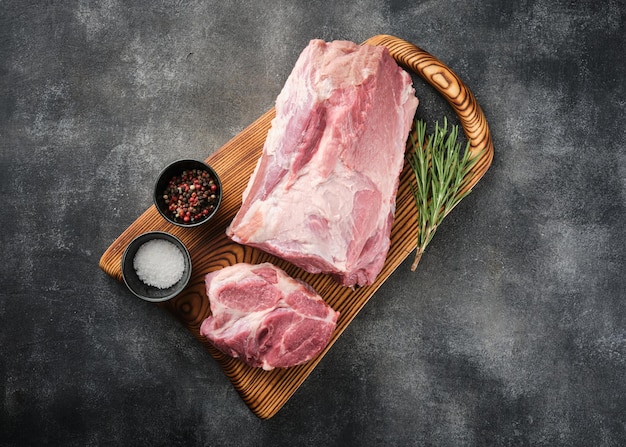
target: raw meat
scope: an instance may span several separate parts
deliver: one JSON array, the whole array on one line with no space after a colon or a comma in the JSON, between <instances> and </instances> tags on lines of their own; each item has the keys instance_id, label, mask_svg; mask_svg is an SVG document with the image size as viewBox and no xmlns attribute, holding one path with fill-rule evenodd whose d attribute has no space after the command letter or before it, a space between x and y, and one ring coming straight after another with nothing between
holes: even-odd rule
<instances>
[{"instance_id":1,"label":"raw meat","mask_svg":"<svg viewBox=\"0 0 626 447\"><path fill-rule=\"evenodd\" d=\"M409 75L399 67L384 47L358 45L345 41L326 42L314 39L303 51L276 102L276 113L259 161L243 195L242 206L226 232L236 242L256 247L289 261L311 273L329 273L345 286L371 284L382 269L390 244L390 235L395 209L395 200L408 135L418 103Z\"/></svg>"},{"instance_id":2,"label":"raw meat","mask_svg":"<svg viewBox=\"0 0 626 447\"><path fill-rule=\"evenodd\" d=\"M290 277L282 270L270 263L255 265L239 263L208 274L205 279L207 295L209 299L212 315L203 321L199 333L205 337L218 349L228 355L239 358L249 365L267 370L290 367L307 362L323 350L327 345L335 328L339 313L335 311L307 284Z\"/></svg>"}]
</instances>

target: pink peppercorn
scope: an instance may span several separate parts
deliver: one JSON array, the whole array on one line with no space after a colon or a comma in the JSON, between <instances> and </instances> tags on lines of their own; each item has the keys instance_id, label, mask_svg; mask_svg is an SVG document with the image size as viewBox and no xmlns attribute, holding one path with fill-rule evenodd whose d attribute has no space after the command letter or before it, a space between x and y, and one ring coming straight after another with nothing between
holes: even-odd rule
<instances>
[{"instance_id":1,"label":"pink peppercorn","mask_svg":"<svg viewBox=\"0 0 626 447\"><path fill-rule=\"evenodd\" d=\"M197 169L190 169L182 172L181 176L175 176L170 179L162 196L171 219L176 222L187 223L194 223L205 218L214 210L217 205L218 199L218 184L208 171Z\"/></svg>"}]
</instances>

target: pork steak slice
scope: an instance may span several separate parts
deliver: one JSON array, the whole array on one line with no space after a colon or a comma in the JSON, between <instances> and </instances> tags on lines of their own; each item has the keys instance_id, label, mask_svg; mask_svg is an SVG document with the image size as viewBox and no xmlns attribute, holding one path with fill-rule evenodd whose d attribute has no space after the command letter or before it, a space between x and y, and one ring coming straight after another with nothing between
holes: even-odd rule
<instances>
[{"instance_id":1,"label":"pork steak slice","mask_svg":"<svg viewBox=\"0 0 626 447\"><path fill-rule=\"evenodd\" d=\"M407 138L418 103L409 75L399 67L384 47L360 45L345 41L326 42L314 39L302 52L276 101L276 116L268 133L262 154L243 194L241 207L227 230L227 234L236 242L256 247L291 262L311 273L329 273L345 286L370 285L381 271L390 246L390 234L395 211L395 201Z\"/></svg>"},{"instance_id":2,"label":"pork steak slice","mask_svg":"<svg viewBox=\"0 0 626 447\"><path fill-rule=\"evenodd\" d=\"M333 310L308 284L290 277L282 270L270 263L258 264L239 263L205 275L205 282L212 315L204 320L199 333L223 353L240 359L251 366L270 370L274 368L285 368L305 363L321 352L328 344L335 328L339 313Z\"/></svg>"}]
</instances>

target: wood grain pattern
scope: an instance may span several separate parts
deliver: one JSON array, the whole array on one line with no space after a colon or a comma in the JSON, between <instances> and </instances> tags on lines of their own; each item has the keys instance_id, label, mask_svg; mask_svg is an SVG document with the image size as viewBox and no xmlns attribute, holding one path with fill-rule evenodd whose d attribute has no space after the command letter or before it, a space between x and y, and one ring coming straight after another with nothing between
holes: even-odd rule
<instances>
[{"instance_id":1,"label":"wood grain pattern","mask_svg":"<svg viewBox=\"0 0 626 447\"><path fill-rule=\"evenodd\" d=\"M100 259L100 267L113 278L121 280L121 256L132 239L142 233L155 230L166 231L180 238L191 252L193 269L189 285L181 294L169 302L156 304L171 313L201 342L220 365L244 401L257 416L264 419L272 417L291 397L374 293L414 249L417 235L416 210L410 188L412 173L406 164L402 172L397 198L396 213L391 235L391 248L382 271L374 284L354 290L341 286L328 276L309 274L286 262L258 250L236 244L226 237L225 229L241 205L241 197L261 153L265 138L275 113L272 108L206 160L220 175L225 193L220 209L211 222L204 226L184 229L169 224L159 215L154 206L150 207L113 242ZM204 276L209 272L237 262L261 263L265 261L273 262L292 276L306 280L341 315L331 342L321 354L306 364L291 368L268 371L249 367L240 361L221 354L199 335L200 324L210 314L209 303L204 290ZM448 101L457 114L473 150L486 149L468 179L467 188L473 187L490 167L494 151L488 125L483 112L468 88L447 66L428 53L412 44L394 36L380 35L369 39L364 43L385 46L400 65L422 77Z\"/></svg>"}]
</instances>

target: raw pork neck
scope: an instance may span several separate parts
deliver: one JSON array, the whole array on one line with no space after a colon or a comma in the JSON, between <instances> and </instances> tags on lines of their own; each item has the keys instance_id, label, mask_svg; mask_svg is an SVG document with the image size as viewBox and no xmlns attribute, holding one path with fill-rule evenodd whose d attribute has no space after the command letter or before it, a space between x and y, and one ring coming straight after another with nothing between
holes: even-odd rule
<instances>
[{"instance_id":1,"label":"raw pork neck","mask_svg":"<svg viewBox=\"0 0 626 447\"><path fill-rule=\"evenodd\" d=\"M314 39L302 52L276 101L276 116L268 133L262 154L243 194L242 206L226 232L236 242L256 247L286 260L311 273L329 273L345 286L370 285L381 271L390 246L390 235L395 209L395 201L407 138L418 103L409 75L399 67L384 47L361 46L345 41L326 42Z\"/></svg>"},{"instance_id":2,"label":"raw pork neck","mask_svg":"<svg viewBox=\"0 0 626 447\"><path fill-rule=\"evenodd\" d=\"M251 366L270 370L274 368L286 368L307 362L323 350L328 344L335 328L339 313L335 311L308 285L290 277L283 271L270 263L255 265L239 263L206 275L205 282L212 315L203 321L199 333L205 337L218 349L226 354L240 359Z\"/></svg>"}]
</instances>

